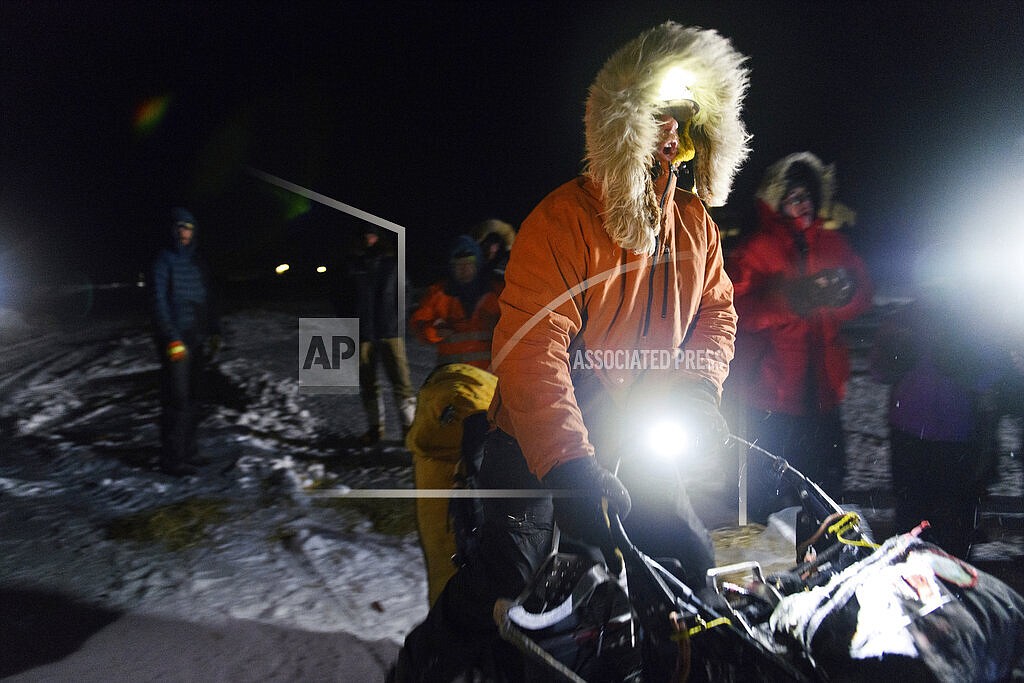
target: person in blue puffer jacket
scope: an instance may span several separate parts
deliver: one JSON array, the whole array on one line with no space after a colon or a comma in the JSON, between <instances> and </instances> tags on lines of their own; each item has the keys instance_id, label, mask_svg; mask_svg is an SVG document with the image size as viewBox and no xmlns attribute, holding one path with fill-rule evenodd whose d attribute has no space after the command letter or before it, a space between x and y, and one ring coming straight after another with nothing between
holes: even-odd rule
<instances>
[{"instance_id":1,"label":"person in blue puffer jacket","mask_svg":"<svg viewBox=\"0 0 1024 683\"><path fill-rule=\"evenodd\" d=\"M196 465L205 464L197 449L198 397L200 381L207 362L220 345L219 326L213 305L208 270L196 251L197 224L193 215L184 208L176 207L171 211L173 245L161 250L154 261L151 278L153 297L154 337L161 364L160 377L161 418L160 423L161 450L160 469L167 474L180 476L197 473Z\"/></svg>"}]
</instances>

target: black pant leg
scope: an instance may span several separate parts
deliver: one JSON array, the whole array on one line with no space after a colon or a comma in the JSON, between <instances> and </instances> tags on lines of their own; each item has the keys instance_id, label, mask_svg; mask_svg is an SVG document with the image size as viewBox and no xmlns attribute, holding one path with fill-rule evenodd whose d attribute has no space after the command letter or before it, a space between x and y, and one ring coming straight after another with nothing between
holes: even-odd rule
<instances>
[{"instance_id":1,"label":"black pant leg","mask_svg":"<svg viewBox=\"0 0 1024 683\"><path fill-rule=\"evenodd\" d=\"M651 557L672 558L682 563L683 579L693 587L704 586L706 570L715 566L713 541L703 522L693 507L681 477L677 471L679 464L674 462L658 463L646 459L632 460L624 458L619 468L619 477L631 495L633 505L630 513L623 523L623 527L633 543L643 552Z\"/></svg>"},{"instance_id":2,"label":"black pant leg","mask_svg":"<svg viewBox=\"0 0 1024 683\"><path fill-rule=\"evenodd\" d=\"M173 362L166 356L166 346L162 341L157 344L161 359L160 382L160 394L162 407L160 420L161 442L161 461L166 464L182 463L196 453L196 431L199 418L199 387L206 362L205 354L201 344L194 336L189 335L184 340L187 350L185 358Z\"/></svg>"},{"instance_id":3,"label":"black pant leg","mask_svg":"<svg viewBox=\"0 0 1024 683\"><path fill-rule=\"evenodd\" d=\"M968 555L974 527L974 511L978 501L971 483L975 462L970 443L927 441L894 429L890 433L891 455L891 469L896 500L896 532L904 533L927 519L932 527L922 536L952 554L964 558Z\"/></svg>"},{"instance_id":4,"label":"black pant leg","mask_svg":"<svg viewBox=\"0 0 1024 683\"><path fill-rule=\"evenodd\" d=\"M411 673L409 680L449 680L474 664L497 639L497 628L493 618L494 603L498 598L514 599L520 594L549 553L553 526L553 507L541 484L529 471L516 442L501 431L492 431L486 440L478 480L481 489L536 490L540 497L485 498L482 504L484 519L480 534L479 553L467 561L449 581L425 620L407 636L402 653L403 668Z\"/></svg>"},{"instance_id":5,"label":"black pant leg","mask_svg":"<svg viewBox=\"0 0 1024 683\"><path fill-rule=\"evenodd\" d=\"M750 521L765 524L770 514L796 503L795 499L781 483L780 478L772 466L771 460L758 451L752 449L747 452L747 510ZM784 458L802 470L800 459L802 451L796 446L794 436L800 431L799 418L793 416L750 408L748 412L746 424L747 430L746 439L775 456Z\"/></svg>"}]
</instances>

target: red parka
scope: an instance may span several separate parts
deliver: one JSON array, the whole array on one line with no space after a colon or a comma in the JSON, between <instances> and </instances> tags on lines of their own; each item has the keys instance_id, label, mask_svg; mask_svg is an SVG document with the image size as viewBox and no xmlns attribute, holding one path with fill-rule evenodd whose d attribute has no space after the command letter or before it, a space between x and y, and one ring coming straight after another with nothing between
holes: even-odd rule
<instances>
[{"instance_id":1,"label":"red parka","mask_svg":"<svg viewBox=\"0 0 1024 683\"><path fill-rule=\"evenodd\" d=\"M840 325L869 309L872 298L872 287L865 265L839 232L823 230L820 216L803 232L806 243L806 255L802 258L795 227L765 203L759 202L761 229L727 259L726 268L734 285L734 302L739 318L735 354L728 387L750 406L764 410L796 415L828 411L842 402L849 373L848 350L840 337ZM854 297L840 308L817 307L803 318L793 309L783 292L787 282L831 268L845 268L856 283Z\"/></svg>"}]
</instances>

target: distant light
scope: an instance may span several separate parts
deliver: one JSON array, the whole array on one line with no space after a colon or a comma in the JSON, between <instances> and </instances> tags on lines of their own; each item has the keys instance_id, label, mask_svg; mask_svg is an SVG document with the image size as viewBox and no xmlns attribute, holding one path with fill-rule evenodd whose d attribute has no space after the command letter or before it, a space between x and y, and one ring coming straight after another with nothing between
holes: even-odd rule
<instances>
[{"instance_id":1,"label":"distant light","mask_svg":"<svg viewBox=\"0 0 1024 683\"><path fill-rule=\"evenodd\" d=\"M286 272L290 269L290 264L285 263L278 265L275 269L275 273L280 275Z\"/></svg>"},{"instance_id":2,"label":"distant light","mask_svg":"<svg viewBox=\"0 0 1024 683\"><path fill-rule=\"evenodd\" d=\"M1006 301L1019 300L1024 294L1024 282L1019 265L1024 254L1024 240L1010 238L1001 234L999 242L993 245L975 244L973 249L968 244L960 254L963 274L960 281L964 285L970 285L981 291L1002 292L1002 296L991 302L996 310L1005 310Z\"/></svg>"},{"instance_id":3,"label":"distant light","mask_svg":"<svg viewBox=\"0 0 1024 683\"><path fill-rule=\"evenodd\" d=\"M672 67L665 74L662 80L657 101L667 104L677 104L683 101L691 101L695 99L691 89L696 80L695 75L689 70L679 67Z\"/></svg>"},{"instance_id":4,"label":"distant light","mask_svg":"<svg viewBox=\"0 0 1024 683\"><path fill-rule=\"evenodd\" d=\"M316 272L322 274L327 272L327 267L322 265L316 268Z\"/></svg>"}]
</instances>

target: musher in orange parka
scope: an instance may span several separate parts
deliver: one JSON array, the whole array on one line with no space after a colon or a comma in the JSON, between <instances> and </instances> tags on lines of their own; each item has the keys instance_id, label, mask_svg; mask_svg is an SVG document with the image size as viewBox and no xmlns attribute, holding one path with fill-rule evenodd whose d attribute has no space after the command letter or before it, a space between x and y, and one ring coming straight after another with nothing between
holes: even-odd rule
<instances>
[{"instance_id":1,"label":"musher in orange parka","mask_svg":"<svg viewBox=\"0 0 1024 683\"><path fill-rule=\"evenodd\" d=\"M748 83L743 57L717 32L668 23L641 34L610 58L591 87L585 112L587 163L584 174L553 190L523 222L510 256L493 345L492 367L499 380L478 484L486 489L536 489L538 497L485 498L479 557L471 558L449 582L425 622L409 635L395 671L396 680L448 680L464 672L480 639L496 632L492 614L497 600L516 598L550 550L554 519L564 534L594 546L609 539L601 499L620 515L632 540L649 555L679 558L685 580L704 583L704 571L714 563L711 539L674 475L649 468L634 448L641 417L666 408L689 420L700 455L712 456L729 432L717 407L732 355L736 322L731 283L724 272L719 232L703 205L724 203L736 171L748 153L748 136L738 113ZM676 187L682 164L694 179L693 187ZM665 354L672 358L703 358L703 362L662 364ZM573 490L573 496L544 497L544 489ZM620 479L610 471L621 458Z\"/></svg>"}]
</instances>

